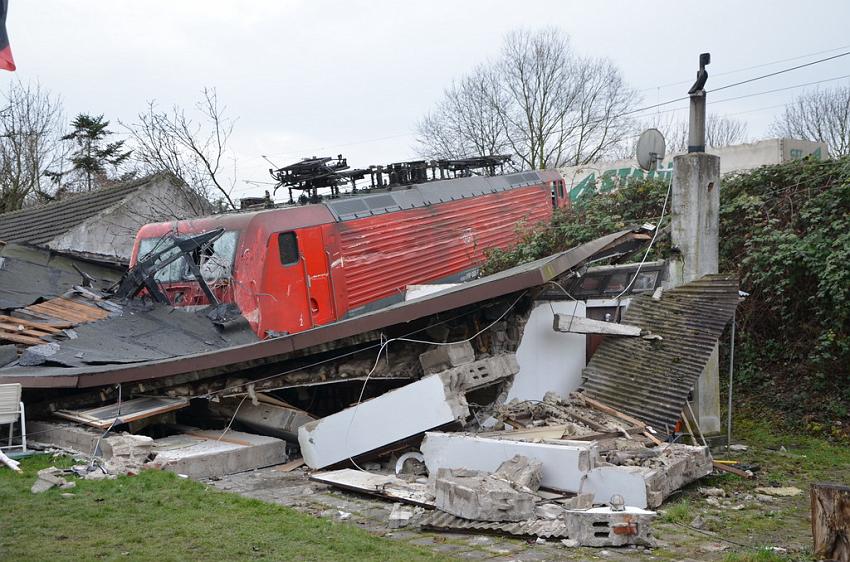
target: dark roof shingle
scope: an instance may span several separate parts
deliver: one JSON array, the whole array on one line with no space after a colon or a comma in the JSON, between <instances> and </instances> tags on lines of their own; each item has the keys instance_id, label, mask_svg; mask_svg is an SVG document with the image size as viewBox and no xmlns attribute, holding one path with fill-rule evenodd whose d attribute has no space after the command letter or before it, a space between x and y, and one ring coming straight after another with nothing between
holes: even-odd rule
<instances>
[{"instance_id":1,"label":"dark roof shingle","mask_svg":"<svg viewBox=\"0 0 850 562\"><path fill-rule=\"evenodd\" d=\"M0 215L0 242L24 242L36 245L44 245L94 216L127 198L144 186L160 178L168 178L167 174L160 173L108 187L92 192L73 195L63 200Z\"/></svg>"}]
</instances>

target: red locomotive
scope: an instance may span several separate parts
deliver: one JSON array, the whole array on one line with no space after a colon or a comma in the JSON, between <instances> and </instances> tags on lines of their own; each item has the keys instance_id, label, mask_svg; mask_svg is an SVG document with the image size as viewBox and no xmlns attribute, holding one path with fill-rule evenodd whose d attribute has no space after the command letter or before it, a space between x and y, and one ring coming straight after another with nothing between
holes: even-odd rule
<instances>
[{"instance_id":1,"label":"red locomotive","mask_svg":"<svg viewBox=\"0 0 850 562\"><path fill-rule=\"evenodd\" d=\"M407 285L470 280L476 276L486 250L506 247L516 241L521 225L533 226L551 218L553 208L570 206L563 179L557 171L535 171L501 175L470 176L424 181L422 175L407 176L408 185L404 185L383 184L384 169L377 169L378 187L359 193L331 198L317 203L257 211L222 214L197 219L144 225L136 236L131 261L132 266L164 245L165 240L224 229L212 243L194 251L194 276L182 259L175 259L157 271L154 278L162 295L174 306L209 305L211 294L222 303L235 303L259 337L302 331L402 301ZM317 182L301 182L298 187L317 197ZM337 179L363 177L365 171L337 175ZM288 175L285 168L272 173L282 181ZM207 286L196 279L199 272Z\"/></svg>"}]
</instances>

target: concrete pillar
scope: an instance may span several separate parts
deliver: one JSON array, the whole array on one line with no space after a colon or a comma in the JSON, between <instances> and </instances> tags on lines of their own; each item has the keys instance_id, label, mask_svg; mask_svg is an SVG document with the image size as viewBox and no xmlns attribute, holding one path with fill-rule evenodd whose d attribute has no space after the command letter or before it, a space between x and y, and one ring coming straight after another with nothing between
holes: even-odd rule
<instances>
[{"instance_id":1,"label":"concrete pillar","mask_svg":"<svg viewBox=\"0 0 850 562\"><path fill-rule=\"evenodd\" d=\"M719 222L720 158L710 154L694 152L674 158L674 166L671 199L671 235L673 248L678 251L670 261L668 283L672 288L711 273L717 273L719 265ZM716 434L720 432L719 360L717 346L714 351L694 390L692 404L700 427L705 434Z\"/></svg>"}]
</instances>

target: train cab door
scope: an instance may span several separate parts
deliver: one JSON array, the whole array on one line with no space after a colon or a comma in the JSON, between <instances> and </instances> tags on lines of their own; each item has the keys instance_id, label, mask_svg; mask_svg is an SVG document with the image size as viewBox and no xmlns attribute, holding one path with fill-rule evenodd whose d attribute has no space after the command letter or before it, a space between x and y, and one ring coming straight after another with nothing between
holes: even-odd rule
<instances>
[{"instance_id":1,"label":"train cab door","mask_svg":"<svg viewBox=\"0 0 850 562\"><path fill-rule=\"evenodd\" d=\"M330 323L336 319L333 298L333 289L330 274L330 265L328 259L327 245L323 235L323 230L321 226L316 226L297 230L297 240L307 287L307 296L313 326Z\"/></svg>"}]
</instances>

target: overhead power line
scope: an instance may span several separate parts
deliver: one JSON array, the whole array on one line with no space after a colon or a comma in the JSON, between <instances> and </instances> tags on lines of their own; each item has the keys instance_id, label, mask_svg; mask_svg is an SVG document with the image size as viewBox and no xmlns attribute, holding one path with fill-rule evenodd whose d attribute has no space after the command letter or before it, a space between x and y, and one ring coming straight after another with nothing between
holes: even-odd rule
<instances>
[{"instance_id":1,"label":"overhead power line","mask_svg":"<svg viewBox=\"0 0 850 562\"><path fill-rule=\"evenodd\" d=\"M850 55L850 51L847 51L833 56L820 59L792 67L767 74L730 84L708 91L715 92L734 87L753 82L799 69L839 58Z\"/></svg>"},{"instance_id":2,"label":"overhead power line","mask_svg":"<svg viewBox=\"0 0 850 562\"><path fill-rule=\"evenodd\" d=\"M773 65L802 59L827 53L835 52L839 50L850 49L850 45L846 45L825 50L805 54L793 57L781 59L769 62L718 73L711 72L713 77L727 76L728 75ZM694 80L684 80L675 82L659 85L639 90L641 92L651 91L673 86L691 83Z\"/></svg>"}]
</instances>

